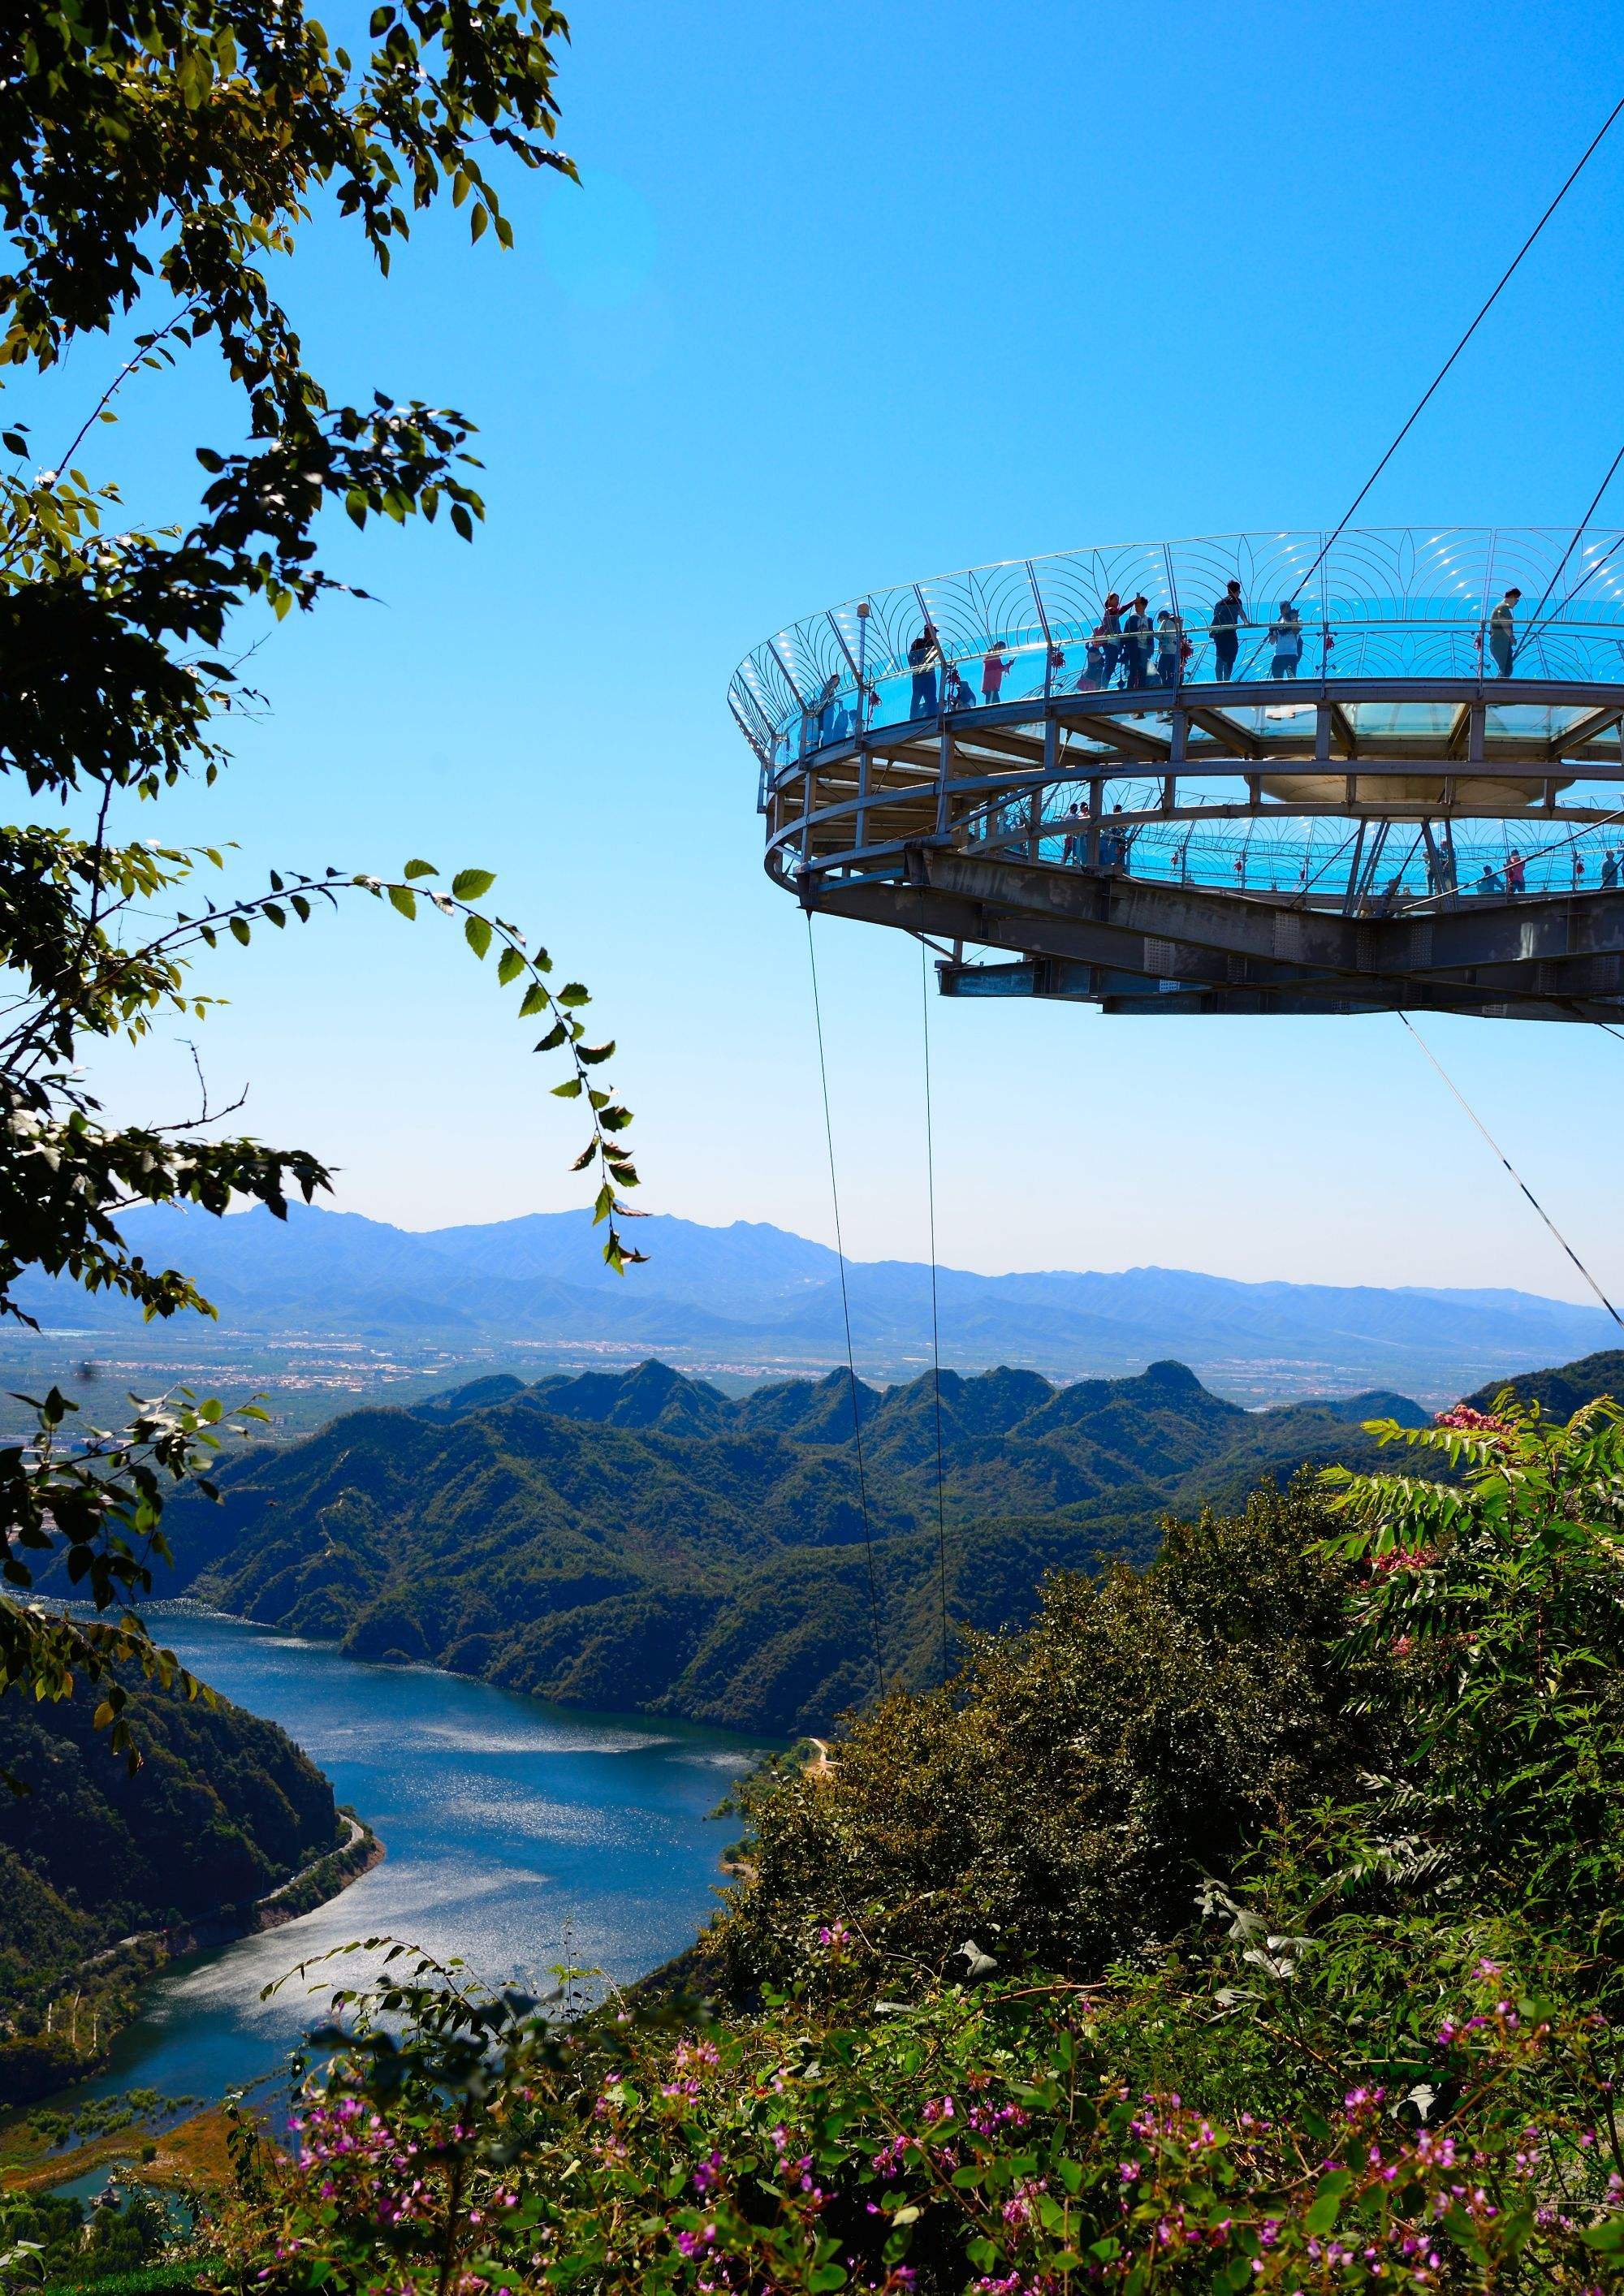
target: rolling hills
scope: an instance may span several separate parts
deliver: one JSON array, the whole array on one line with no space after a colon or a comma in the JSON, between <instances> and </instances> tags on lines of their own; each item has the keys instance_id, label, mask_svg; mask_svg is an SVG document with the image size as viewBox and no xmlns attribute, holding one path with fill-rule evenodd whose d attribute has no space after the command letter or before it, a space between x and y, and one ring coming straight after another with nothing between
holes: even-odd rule
<instances>
[{"instance_id":1,"label":"rolling hills","mask_svg":"<svg viewBox=\"0 0 1624 2296\"><path fill-rule=\"evenodd\" d=\"M350 1411L313 1438L241 1456L221 1473L222 1505L182 1502L169 1516L178 1577L160 1588L306 1634L340 1638L360 1659L431 1661L572 1704L668 1713L723 1726L789 1734L821 1726L874 1686L874 1637L849 1381L845 1374L767 1385L737 1398L652 1360L628 1373L483 1380L417 1408ZM1357 1419L1387 1411L1415 1422L1418 1406L1390 1394L1251 1414L1210 1392L1182 1364L1161 1361L1135 1378L1055 1386L1035 1373L1006 1368L941 1381L945 1519L937 1524L935 1398L930 1379L858 1391L879 1628L888 1677L923 1682L940 1665L940 1583L954 1617L990 1628L1024 1621L1046 1569L1092 1566L1101 1553L1147 1560L1162 1512L1237 1501L1267 1472L1286 1477L1300 1464L1374 1456Z\"/></svg>"}]
</instances>

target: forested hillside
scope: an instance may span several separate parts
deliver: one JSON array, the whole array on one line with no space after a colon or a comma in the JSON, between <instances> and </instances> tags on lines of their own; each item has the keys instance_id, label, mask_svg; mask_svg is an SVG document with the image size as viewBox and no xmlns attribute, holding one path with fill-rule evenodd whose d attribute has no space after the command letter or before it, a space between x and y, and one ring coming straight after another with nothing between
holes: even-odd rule
<instances>
[{"instance_id":1,"label":"forested hillside","mask_svg":"<svg viewBox=\"0 0 1624 2296\"><path fill-rule=\"evenodd\" d=\"M1547 1416L1564 1421L1585 1404L1603 1394L1624 1399L1624 1349L1607 1349L1572 1362L1488 1382L1467 1400L1475 1407L1489 1411L1500 1392L1508 1384L1524 1402L1538 1403Z\"/></svg>"},{"instance_id":2,"label":"forested hillside","mask_svg":"<svg viewBox=\"0 0 1624 2296\"><path fill-rule=\"evenodd\" d=\"M788 1734L822 1727L874 1687L874 1632L849 1379L844 1374L764 1387L738 1400L652 1362L628 1374L485 1382L416 1410L358 1410L296 1446L247 1456L222 1476L223 1506L187 1502L172 1517L180 1591L256 1620L343 1641L359 1659L431 1660L537 1694L589 1706L662 1711L727 1726ZM1268 1473L1285 1480L1301 1464L1367 1463L1374 1454L1357 1421L1389 1409L1415 1423L1424 1415L1401 1398L1376 1396L1250 1414L1212 1395L1180 1364L1162 1363L1134 1379L1055 1387L1034 1373L1006 1370L941 1380L945 1520L939 1537L933 1382L859 1391L864 1464L886 1673L919 1684L941 1669L939 1575L952 1616L985 1628L1024 1623L1046 1570L1092 1567L1101 1554L1148 1562L1162 1513L1236 1501Z\"/></svg>"},{"instance_id":3,"label":"forested hillside","mask_svg":"<svg viewBox=\"0 0 1624 2296\"><path fill-rule=\"evenodd\" d=\"M84 1965L134 1933L184 1923L256 1899L337 1845L345 1833L326 1778L279 1727L225 1702L212 1706L155 1688L130 1685L127 1712L143 1762L134 1775L92 1725L95 1700L83 1692L57 1704L0 1699L0 1764L22 1791L0 1791L0 2100L36 2093L64 2077L89 2053L98 2021L103 2044L129 1972Z\"/></svg>"}]
</instances>

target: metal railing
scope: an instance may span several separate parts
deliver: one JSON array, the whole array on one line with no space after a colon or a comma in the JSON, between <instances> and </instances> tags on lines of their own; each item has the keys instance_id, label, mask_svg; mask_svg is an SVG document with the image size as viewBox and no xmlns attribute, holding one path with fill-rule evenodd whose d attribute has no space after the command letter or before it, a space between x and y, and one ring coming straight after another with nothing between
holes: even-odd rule
<instances>
[{"instance_id":1,"label":"metal railing","mask_svg":"<svg viewBox=\"0 0 1624 2296\"><path fill-rule=\"evenodd\" d=\"M1288 808L1212 820L1150 818L1153 794L1126 781L1108 783L1098 811L1090 811L1087 790L1050 786L1037 796L991 801L961 842L964 849L1084 868L1137 882L1285 898L1299 906L1376 915L1473 900L1606 891L1624 886L1624 790L1591 791L1596 818L1579 822L1537 814L1462 822L1417 816L1306 819Z\"/></svg>"},{"instance_id":2,"label":"metal railing","mask_svg":"<svg viewBox=\"0 0 1624 2296\"><path fill-rule=\"evenodd\" d=\"M1327 550L1320 533L1246 535L1080 551L975 569L878 592L787 626L741 663L728 691L734 717L764 766L772 769L831 743L885 728L938 723L943 715L1026 701L1039 709L1065 693L1145 692L1146 706L1186 685L1409 680L1472 681L1497 704L1509 703L1518 679L1613 685L1624 681L1624 530L1503 529L1349 529Z\"/></svg>"}]
</instances>

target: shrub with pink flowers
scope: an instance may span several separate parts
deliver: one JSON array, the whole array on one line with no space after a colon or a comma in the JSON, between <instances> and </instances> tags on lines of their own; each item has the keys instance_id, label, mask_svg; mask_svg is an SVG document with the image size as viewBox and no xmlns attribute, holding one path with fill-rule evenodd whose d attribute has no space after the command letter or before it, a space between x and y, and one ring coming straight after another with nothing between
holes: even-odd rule
<instances>
[{"instance_id":1,"label":"shrub with pink flowers","mask_svg":"<svg viewBox=\"0 0 1624 2296\"><path fill-rule=\"evenodd\" d=\"M1611 2099L1612 2034L1595 2019L1564 2020L1484 1958L1423 2040L1429 2079L1399 2095L1373 2078L1286 2112L1215 2102L1233 2085L1210 2059L1212 2005L1120 1973L1095 1989L1047 1982L943 1988L860 2023L814 2026L793 2002L747 2019L672 2028L668 2012L613 2010L559 2034L517 2013L498 2030L486 2079L449 2110L405 2079L389 2101L341 2066L310 2095L294 2156L260 2163L258 2197L229 2212L218 2235L234 2279L250 2285L426 2292L586 2287L701 2296L953 2290L1009 2296L1098 2289L1187 2291L1601 2291L1624 2266L1624 2169Z\"/></svg>"},{"instance_id":2,"label":"shrub with pink flowers","mask_svg":"<svg viewBox=\"0 0 1624 2296\"><path fill-rule=\"evenodd\" d=\"M804 1797L837 1857L763 1855L725 1921L774 1957L721 2013L692 1998L618 1997L562 2023L395 1947L372 1990L341 1989L287 2146L241 2136L239 2191L211 2234L222 2287L454 2296L523 2290L710 2296L1324 2296L1351 2290L1412 2296L1594 2296L1624 2287L1624 2014L1613 1911L1623 1901L1624 1434L1611 1406L1556 1428L1508 1398L1410 1435L1452 1478L1340 1478L1300 1570L1278 1562L1284 1528L1313 1514L1300 1496L1173 1545L1177 1583L1053 1600L1027 1648L976 1655L961 1683L925 1704L939 1824L993 1748L1029 1745L1045 1794L1027 1829L1019 1771L997 1778L1006 1825L980 1838L946 1914L912 1904L906 1846L864 1874L857 1849L912 1806L878 1801L879 1760L843 1759ZM1114 1837L1124 1873L1090 1920L1065 1923L1021 1896L1103 1872ZM1132 1715L1134 1634L1155 1726L1110 1746L1105 1724ZM1222 1826L1203 1826L1177 1768L1189 1749L1193 1778L1231 1793ZM1181 1735L1234 1693L1238 1716L1217 1758ZM1213 1671L1187 1700L1169 1688L1178 1664ZM1224 1569L1250 1555L1267 1567L1253 1583L1225 1586ZM1092 1827L1084 1858L1060 1856L1065 1827ZM1294 1734L1284 1684L1316 1703ZM995 1691L1016 1720L989 1730ZM1129 1880L1153 1912L1130 1920Z\"/></svg>"}]
</instances>

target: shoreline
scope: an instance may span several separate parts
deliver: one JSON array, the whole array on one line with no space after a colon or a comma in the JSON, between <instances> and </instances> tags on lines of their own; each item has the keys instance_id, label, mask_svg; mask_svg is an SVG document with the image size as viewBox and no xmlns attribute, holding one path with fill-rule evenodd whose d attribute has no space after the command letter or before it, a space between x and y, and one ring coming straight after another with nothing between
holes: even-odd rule
<instances>
[{"instance_id":1,"label":"shoreline","mask_svg":"<svg viewBox=\"0 0 1624 2296\"><path fill-rule=\"evenodd\" d=\"M583 1721L646 1726L651 1730L677 1734L690 1731L703 1737L735 1740L741 1750L782 1751L794 1745L804 1734L749 1729L640 1706L596 1707L497 1682L472 1669L449 1666L431 1658L382 1658L361 1656L346 1649L343 1636L321 1636L276 1621L261 1620L227 1610L216 1603L188 1593L159 1598L144 1606L143 1616L160 1625L166 1612L177 1611L201 1618L217 1620L294 1644L304 1644L332 1652L348 1665L385 1671L392 1675L423 1673L478 1685L507 1697L521 1699L574 1724Z\"/></svg>"},{"instance_id":2,"label":"shoreline","mask_svg":"<svg viewBox=\"0 0 1624 2296\"><path fill-rule=\"evenodd\" d=\"M0 2101L0 2118L8 2125L0 2143L30 2111L53 2109L53 2101L104 2069L117 2039L135 2013L135 1995L172 1962L192 1953L214 1953L239 1939L274 1931L335 1899L388 1856L385 1844L351 1808L342 1807L337 1812L347 1829L346 1839L310 1861L262 1897L244 1904L219 1906L187 1922L128 1934L81 1964L62 1982L84 1989L79 1981L101 1974L111 1983L96 2011L98 2044L69 2074L36 2095ZM46 2164L45 2155L37 2161L12 2162L0 2169L0 2188L9 2188L20 2169L32 2177ZM82 2146L50 2157L52 2169L77 2161ZM127 1990L120 2010L113 2009L121 1979Z\"/></svg>"},{"instance_id":3,"label":"shoreline","mask_svg":"<svg viewBox=\"0 0 1624 2296\"><path fill-rule=\"evenodd\" d=\"M220 1906L187 1922L130 1934L81 1964L72 1974L78 1978L129 1949L156 1948L159 1957L146 1975L188 1953L213 1950L237 1939L274 1930L335 1898L388 1855L385 1846L354 1810L344 1807L337 1813L349 1830L344 1841L324 1852L264 1896L243 1906ZM323 1886L329 1874L332 1886Z\"/></svg>"}]
</instances>

